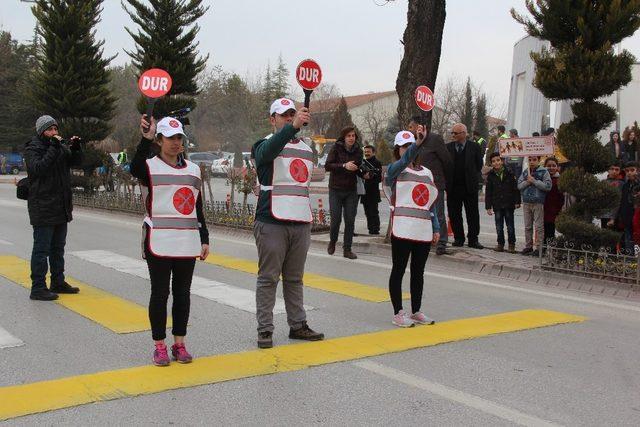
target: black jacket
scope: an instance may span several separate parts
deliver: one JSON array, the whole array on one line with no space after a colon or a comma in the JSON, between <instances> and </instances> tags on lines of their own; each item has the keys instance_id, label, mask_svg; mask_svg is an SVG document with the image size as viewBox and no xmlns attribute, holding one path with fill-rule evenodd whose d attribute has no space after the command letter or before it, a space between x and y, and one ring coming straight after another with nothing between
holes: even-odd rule
<instances>
[{"instance_id":1,"label":"black jacket","mask_svg":"<svg viewBox=\"0 0 640 427\"><path fill-rule=\"evenodd\" d=\"M634 195L640 192L640 183L636 181L631 181L627 180L622 187L620 204L618 210L616 217L616 222L626 228L630 228L633 226L634 206Z\"/></svg>"},{"instance_id":2,"label":"black jacket","mask_svg":"<svg viewBox=\"0 0 640 427\"><path fill-rule=\"evenodd\" d=\"M361 196L362 203L368 202L373 203L377 203L381 201L379 185L382 179L382 165L378 159L374 156L367 160L372 166L376 168L377 172L370 172L370 179L364 179L365 195Z\"/></svg>"},{"instance_id":3,"label":"black jacket","mask_svg":"<svg viewBox=\"0 0 640 427\"><path fill-rule=\"evenodd\" d=\"M329 185L329 189L352 191L357 191L357 176L361 176L358 170L354 171L347 170L343 165L348 162L353 161L358 167L362 161L363 153L360 145L357 141L353 146L351 152L346 149L344 141L337 141L332 148L327 157L325 164L325 170L330 172Z\"/></svg>"},{"instance_id":4,"label":"black jacket","mask_svg":"<svg viewBox=\"0 0 640 427\"><path fill-rule=\"evenodd\" d=\"M452 158L444 143L442 136L430 132L426 139L421 146L419 155L422 165L429 169L433 173L434 182L438 190L443 191L446 187L447 180L450 180L453 172L453 163Z\"/></svg>"},{"instance_id":5,"label":"black jacket","mask_svg":"<svg viewBox=\"0 0 640 427\"><path fill-rule=\"evenodd\" d=\"M487 181L485 193L485 209L514 209L516 205L521 205L521 194L517 187L517 179L509 169L505 167L502 180L492 168L487 177Z\"/></svg>"},{"instance_id":6,"label":"black jacket","mask_svg":"<svg viewBox=\"0 0 640 427\"><path fill-rule=\"evenodd\" d=\"M481 170L483 163L481 148L477 143L467 140L465 146L465 169L464 167L465 185L468 193L478 192L479 179ZM456 142L449 142L446 146L452 160L455 159L456 147ZM454 179L455 172L451 172L451 179L447 179L446 186L448 192L452 192L455 186Z\"/></svg>"},{"instance_id":7,"label":"black jacket","mask_svg":"<svg viewBox=\"0 0 640 427\"><path fill-rule=\"evenodd\" d=\"M53 142L39 137L34 137L26 144L24 155L29 181L28 209L31 225L36 226L49 226L63 224L72 220L72 197L70 181L70 168L75 167L81 167L82 153L79 144L73 144L70 150L65 143L61 144L57 141Z\"/></svg>"}]
</instances>

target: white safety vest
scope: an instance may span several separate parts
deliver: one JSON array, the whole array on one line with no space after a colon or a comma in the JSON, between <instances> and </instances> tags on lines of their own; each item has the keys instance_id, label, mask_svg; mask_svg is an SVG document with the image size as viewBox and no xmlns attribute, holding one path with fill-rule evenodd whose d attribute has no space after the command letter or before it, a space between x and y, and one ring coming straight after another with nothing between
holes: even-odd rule
<instances>
[{"instance_id":1,"label":"white safety vest","mask_svg":"<svg viewBox=\"0 0 640 427\"><path fill-rule=\"evenodd\" d=\"M420 242L431 242L433 238L433 230L430 209L438 195L438 191L433 181L432 173L426 168L415 170L408 167L397 178L393 196L392 223L392 233L395 238Z\"/></svg>"},{"instance_id":2,"label":"white safety vest","mask_svg":"<svg viewBox=\"0 0 640 427\"><path fill-rule=\"evenodd\" d=\"M272 186L260 185L262 191L270 191L271 213L273 217L279 220L306 223L311 223L312 217L309 195L309 187L313 170L313 151L300 139L295 139L286 144L273 163Z\"/></svg>"},{"instance_id":3,"label":"white safety vest","mask_svg":"<svg viewBox=\"0 0 640 427\"><path fill-rule=\"evenodd\" d=\"M151 200L147 203L148 211L144 221L149 227L149 249L151 253L159 257L178 258L189 258L198 257L201 252L201 246L196 208L196 203L200 192L201 184L200 168L195 164L184 159L185 167L173 167L162 160L158 155L146 161L149 174L149 181L148 196Z\"/></svg>"}]
</instances>

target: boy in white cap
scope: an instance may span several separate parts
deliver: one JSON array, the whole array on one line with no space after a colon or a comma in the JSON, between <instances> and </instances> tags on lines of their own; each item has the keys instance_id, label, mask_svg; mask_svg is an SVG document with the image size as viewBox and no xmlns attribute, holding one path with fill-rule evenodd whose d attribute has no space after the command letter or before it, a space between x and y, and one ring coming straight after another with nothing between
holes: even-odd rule
<instances>
[{"instance_id":1,"label":"boy in white cap","mask_svg":"<svg viewBox=\"0 0 640 427\"><path fill-rule=\"evenodd\" d=\"M309 199L309 187L313 165L313 152L296 134L311 118L307 108L296 109L292 100L282 98L274 101L270 109L270 120L274 133L267 138L256 142L252 148L252 155L255 159L260 187L254 227L254 234L259 257L259 268L256 293L256 305L258 328L258 348L270 348L273 344L273 312L276 296L276 288L281 275L288 323L290 327L289 338L312 341L323 340L325 335L314 331L307 325L306 314L303 304L303 276L307 252L309 248L312 217Z\"/></svg>"}]
</instances>

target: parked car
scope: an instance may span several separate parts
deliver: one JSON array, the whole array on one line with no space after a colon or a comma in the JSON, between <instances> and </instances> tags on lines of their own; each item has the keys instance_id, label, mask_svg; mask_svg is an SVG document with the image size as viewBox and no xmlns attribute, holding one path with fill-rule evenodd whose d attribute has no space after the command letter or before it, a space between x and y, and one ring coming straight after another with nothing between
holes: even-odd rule
<instances>
[{"instance_id":1,"label":"parked car","mask_svg":"<svg viewBox=\"0 0 640 427\"><path fill-rule=\"evenodd\" d=\"M21 171L27 170L26 169L23 156L19 153L6 152L2 152L0 155L0 174L12 174L17 175Z\"/></svg>"},{"instance_id":2,"label":"parked car","mask_svg":"<svg viewBox=\"0 0 640 427\"><path fill-rule=\"evenodd\" d=\"M219 159L214 162L211 167L212 174L215 176L225 176L229 167L233 167L235 157L234 153L223 153L225 154L224 158ZM251 152L242 152L243 162L243 167L250 167L250 160Z\"/></svg>"},{"instance_id":3,"label":"parked car","mask_svg":"<svg viewBox=\"0 0 640 427\"><path fill-rule=\"evenodd\" d=\"M222 158L222 154L213 152L194 152L188 154L188 159L199 166L202 165L209 168L212 166L213 162L221 158Z\"/></svg>"}]
</instances>

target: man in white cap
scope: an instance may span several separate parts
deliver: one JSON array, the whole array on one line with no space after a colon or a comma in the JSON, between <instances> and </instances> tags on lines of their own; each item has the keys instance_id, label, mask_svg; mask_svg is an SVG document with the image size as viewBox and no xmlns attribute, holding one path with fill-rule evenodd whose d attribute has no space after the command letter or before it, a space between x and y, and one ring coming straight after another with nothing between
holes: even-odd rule
<instances>
[{"instance_id":1,"label":"man in white cap","mask_svg":"<svg viewBox=\"0 0 640 427\"><path fill-rule=\"evenodd\" d=\"M36 122L36 135L26 144L24 153L28 176L28 210L31 224L34 230L33 234L34 240L31 258L31 274L32 286L30 297L33 300L49 301L57 299L59 293L72 294L79 293L79 288L70 286L64 279L64 251L66 243L67 225L72 219L72 195L70 181L70 169L82 165L82 152L79 138L75 137L66 142L58 133L58 123L53 117L46 115L40 117ZM47 261L50 267L51 279L50 290L46 286Z\"/></svg>"},{"instance_id":2,"label":"man in white cap","mask_svg":"<svg viewBox=\"0 0 640 427\"><path fill-rule=\"evenodd\" d=\"M255 143L251 150L256 164L260 189L254 226L254 234L259 257L259 268L256 293L256 305L258 328L258 348L270 348L273 344L273 310L276 298L276 288L281 275L288 323L290 327L289 338L311 341L324 340L324 334L313 331L307 324L303 300L303 276L307 252L309 248L312 217L309 196L309 187L313 165L313 154L311 148L295 135L311 119L307 108L296 109L292 100L282 98L274 101L270 109L270 122L274 131L272 135Z\"/></svg>"}]
</instances>

